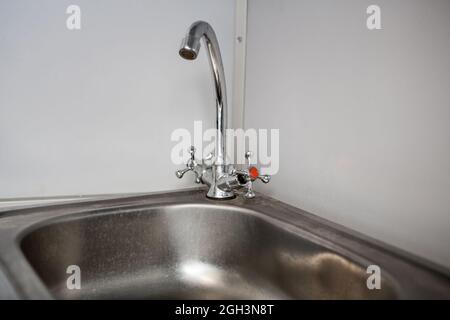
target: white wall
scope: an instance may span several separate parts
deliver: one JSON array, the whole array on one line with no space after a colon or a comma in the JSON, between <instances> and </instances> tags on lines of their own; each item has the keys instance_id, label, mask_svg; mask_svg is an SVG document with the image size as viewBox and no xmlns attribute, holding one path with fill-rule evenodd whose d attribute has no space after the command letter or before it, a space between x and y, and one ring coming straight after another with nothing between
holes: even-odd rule
<instances>
[{"instance_id":1,"label":"white wall","mask_svg":"<svg viewBox=\"0 0 450 320\"><path fill-rule=\"evenodd\" d=\"M214 126L215 100L209 66L204 49L196 61L190 62L178 57L179 46L190 24L199 19L209 21L215 29L221 46L227 76L230 99L233 52L234 1L185 0L114 0L40 1L0 0L0 198L83 194L156 191L192 186L190 179L177 180L174 174L176 167L170 160L170 151L174 144L170 140L170 134L176 127L192 129L194 120L204 120L206 125ZM71 4L80 5L82 13L82 30L70 32L66 27L66 8Z\"/></svg>"},{"instance_id":2,"label":"white wall","mask_svg":"<svg viewBox=\"0 0 450 320\"><path fill-rule=\"evenodd\" d=\"M398 0L348 0L344 1L326 0L250 0L248 18L245 124L247 128L280 128L280 170L269 185L260 186L259 190L287 202L449 267L450 261L450 0ZM369 31L366 27L366 7L377 3L382 9L382 31Z\"/></svg>"}]
</instances>

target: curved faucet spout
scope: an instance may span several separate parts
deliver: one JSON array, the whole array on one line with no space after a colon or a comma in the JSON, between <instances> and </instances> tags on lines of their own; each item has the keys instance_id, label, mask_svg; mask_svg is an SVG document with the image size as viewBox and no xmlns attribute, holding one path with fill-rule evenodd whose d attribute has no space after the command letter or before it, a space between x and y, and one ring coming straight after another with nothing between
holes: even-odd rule
<instances>
[{"instance_id":1,"label":"curved faucet spout","mask_svg":"<svg viewBox=\"0 0 450 320\"><path fill-rule=\"evenodd\" d=\"M250 166L250 160L251 152L247 152L245 156L246 157L247 169L237 170L227 163L226 142L227 116L227 108L226 89L224 71L218 42L214 31L208 23L201 21L197 21L190 26L186 36L183 40L179 53L182 58L189 60L197 59L200 48L200 40L204 39L212 72L216 94L216 125L217 129L215 149L215 160L211 165L204 162L210 158L203 159L201 165L195 161L195 147L190 148L191 159L187 163L187 167L176 172L177 178L182 178L185 173L189 171L194 171L196 178L196 183L201 183L206 184L209 188L207 194L207 198L218 199L233 199L236 195L233 191L242 188L246 188L245 198L250 199L255 197L253 190L252 183L257 179L261 179L265 184L269 182L270 176L260 176L256 167Z\"/></svg>"},{"instance_id":2,"label":"curved faucet spout","mask_svg":"<svg viewBox=\"0 0 450 320\"><path fill-rule=\"evenodd\" d=\"M218 42L214 30L207 22L201 21L197 21L192 24L188 30L186 36L183 40L179 52L180 56L188 60L193 60L197 58L200 47L200 39L204 39L212 72L215 87L216 97L216 109L217 113L216 120L217 135L216 140L216 152L215 165L219 167L217 174L221 174L225 173L226 157L226 140L227 118L227 105L226 88L224 70Z\"/></svg>"}]
</instances>

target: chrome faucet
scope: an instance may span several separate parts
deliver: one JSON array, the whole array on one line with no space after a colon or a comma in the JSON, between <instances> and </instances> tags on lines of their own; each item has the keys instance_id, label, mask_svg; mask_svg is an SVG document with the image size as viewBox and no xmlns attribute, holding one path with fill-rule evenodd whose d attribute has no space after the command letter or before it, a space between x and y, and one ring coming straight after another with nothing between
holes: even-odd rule
<instances>
[{"instance_id":1,"label":"chrome faucet","mask_svg":"<svg viewBox=\"0 0 450 320\"><path fill-rule=\"evenodd\" d=\"M210 186L206 197L214 199L231 199L235 197L235 190L243 187L247 190L245 194L246 199L255 197L252 186L252 182L258 178L265 183L270 182L270 176L260 176L256 167L250 167L250 152L246 152L247 169L241 170L237 170L227 163L226 142L227 116L227 105L226 88L224 70L218 42L214 30L207 22L201 21L197 21L191 25L184 39L183 39L179 53L182 58L189 60L193 60L197 58L201 45L199 40L203 39L207 49L209 62L211 67L215 87L216 97L216 120L217 132L215 148L216 157L210 164L206 164L206 161L211 160L212 156L198 164L195 158L195 147L190 148L190 158L185 168L176 172L177 178L182 178L186 172L192 171L195 173L196 183L202 183Z\"/></svg>"}]
</instances>

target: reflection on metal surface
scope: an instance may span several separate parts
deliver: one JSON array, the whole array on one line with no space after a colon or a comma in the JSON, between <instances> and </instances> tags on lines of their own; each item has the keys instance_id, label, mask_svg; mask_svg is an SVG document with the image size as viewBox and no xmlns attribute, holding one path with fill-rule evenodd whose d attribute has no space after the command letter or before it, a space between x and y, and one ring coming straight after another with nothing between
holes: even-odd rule
<instances>
[{"instance_id":1,"label":"reflection on metal surface","mask_svg":"<svg viewBox=\"0 0 450 320\"><path fill-rule=\"evenodd\" d=\"M288 292L295 296L308 296L315 299L352 299L371 298L390 299L396 296L395 291L391 284L385 279L383 279L382 291L369 291L366 285L367 275L364 269L360 266L339 255L328 252L322 252L307 257L299 256L294 256L285 252L281 252L279 259L279 265L282 272L282 282Z\"/></svg>"},{"instance_id":2,"label":"reflection on metal surface","mask_svg":"<svg viewBox=\"0 0 450 320\"><path fill-rule=\"evenodd\" d=\"M182 264L180 269L181 273L181 277L185 279L186 281L196 283L202 286L213 286L219 282L223 282L220 269L208 264L197 261L189 261Z\"/></svg>"}]
</instances>

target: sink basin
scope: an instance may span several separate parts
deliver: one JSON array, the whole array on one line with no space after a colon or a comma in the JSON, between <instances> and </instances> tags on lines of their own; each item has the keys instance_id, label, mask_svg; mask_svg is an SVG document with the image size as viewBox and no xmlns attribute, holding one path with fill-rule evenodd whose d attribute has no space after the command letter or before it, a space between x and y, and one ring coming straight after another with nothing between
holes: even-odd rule
<instances>
[{"instance_id":1,"label":"sink basin","mask_svg":"<svg viewBox=\"0 0 450 320\"><path fill-rule=\"evenodd\" d=\"M138 209L80 217L73 217L67 221L57 221L33 231L23 239L21 246L26 257L54 296L58 298L156 298L233 299L338 298L395 298L395 292L388 281L382 282L382 290L368 291L366 284L367 275L365 268L324 247L306 239L250 211L223 206L191 204L166 206L147 209ZM83 275L81 290L68 290L66 284L67 277L66 268L70 265L79 265Z\"/></svg>"},{"instance_id":2,"label":"sink basin","mask_svg":"<svg viewBox=\"0 0 450 320\"><path fill-rule=\"evenodd\" d=\"M0 256L18 291L24 298L93 299L165 299L378 299L450 297L450 283L448 275L411 256L340 227L300 210L262 196L251 201L238 199L227 202L216 202L204 198L201 190L160 195L33 208L0 219L5 244L11 238L16 244L16 251L0 246ZM382 271L381 290L370 290L367 286L367 266L378 264ZM67 273L67 267L77 265L81 271L81 289L67 289L67 279L72 275Z\"/></svg>"}]
</instances>

